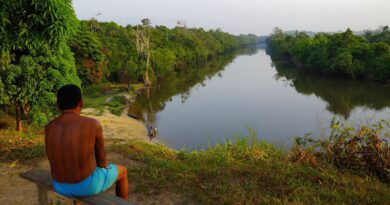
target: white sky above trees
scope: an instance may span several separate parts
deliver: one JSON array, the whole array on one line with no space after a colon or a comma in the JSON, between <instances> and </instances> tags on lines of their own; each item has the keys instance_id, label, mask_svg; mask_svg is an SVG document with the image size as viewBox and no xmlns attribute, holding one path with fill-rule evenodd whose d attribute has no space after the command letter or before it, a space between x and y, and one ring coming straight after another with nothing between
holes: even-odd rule
<instances>
[{"instance_id":1,"label":"white sky above trees","mask_svg":"<svg viewBox=\"0 0 390 205\"><path fill-rule=\"evenodd\" d=\"M353 30L375 29L382 25L386 25L390 24L390 0L73 0L74 8L79 19L89 19L101 11L101 15L96 18L100 21L113 21L122 25L133 24L139 24L141 19L148 18L152 21L153 25L165 25L169 27L175 26L178 20L186 22L188 27L202 27L206 29L216 28L220 28L225 31L235 34L244 34L251 33L259 35L268 35L276 25L285 30L328 31L342 31L349 27Z\"/></svg>"}]
</instances>

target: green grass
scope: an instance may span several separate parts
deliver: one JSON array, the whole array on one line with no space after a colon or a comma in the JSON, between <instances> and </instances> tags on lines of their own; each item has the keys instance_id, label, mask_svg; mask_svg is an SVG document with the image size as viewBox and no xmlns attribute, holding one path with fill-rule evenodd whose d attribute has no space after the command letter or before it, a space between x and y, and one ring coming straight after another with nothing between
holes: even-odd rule
<instances>
[{"instance_id":1,"label":"green grass","mask_svg":"<svg viewBox=\"0 0 390 205\"><path fill-rule=\"evenodd\" d=\"M163 145L136 141L111 146L111 151L117 152L130 159L143 162L145 166L136 167L128 166L129 178L136 183L136 191L148 194L157 194L161 192L170 191L183 194L187 200L194 201L200 204L388 204L390 200L390 186L369 175L356 174L353 170L345 169L338 169L324 158L316 158L314 164L309 160L296 160L295 156L303 154L295 149L289 151L283 150L263 141L257 141L253 132L252 135L226 142L204 150L194 151L178 151L172 150ZM314 156L307 151L307 156Z\"/></svg>"},{"instance_id":2,"label":"green grass","mask_svg":"<svg viewBox=\"0 0 390 205\"><path fill-rule=\"evenodd\" d=\"M125 94L133 97L133 91L127 91L127 85L105 84L100 85L95 85L87 87L83 89L83 100L85 108L93 108L97 111L97 115L102 115L105 110L109 111L113 114L118 116L122 114L124 110L127 106L127 100ZM136 84L132 87L137 86Z\"/></svg>"}]
</instances>

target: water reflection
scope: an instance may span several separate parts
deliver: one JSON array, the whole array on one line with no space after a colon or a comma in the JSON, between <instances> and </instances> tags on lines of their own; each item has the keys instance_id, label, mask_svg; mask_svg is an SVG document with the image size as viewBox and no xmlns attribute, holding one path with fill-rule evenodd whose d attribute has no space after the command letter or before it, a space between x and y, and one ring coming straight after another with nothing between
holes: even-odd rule
<instances>
[{"instance_id":1,"label":"water reflection","mask_svg":"<svg viewBox=\"0 0 390 205\"><path fill-rule=\"evenodd\" d=\"M247 134L247 125L259 131L259 138L273 142L288 145L292 142L291 138L295 136L302 136L306 133L312 132L314 136L320 136L325 133L330 121L334 115L339 115L346 119L354 121L365 120L375 120L388 117L390 109L390 88L375 82L371 82L324 78L320 76L307 75L294 68L273 63L263 50L250 49L245 51L230 53L215 59L202 66L182 70L176 73L171 73L159 84L140 93L135 103L130 106L129 113L144 121L148 127L157 127L159 134L158 139L175 148L181 148L186 147L192 149L203 148L232 137L237 133L241 135Z\"/></svg>"},{"instance_id":2,"label":"water reflection","mask_svg":"<svg viewBox=\"0 0 390 205\"><path fill-rule=\"evenodd\" d=\"M278 72L274 77L278 80L287 80L288 84L298 92L305 95L311 95L313 94L323 100L327 103L327 110L334 114L341 115L346 119L348 119L351 113L356 107L361 106L379 111L390 105L390 86L376 82L373 82L332 78L312 74L308 74L292 66L274 62L274 66Z\"/></svg>"},{"instance_id":3,"label":"water reflection","mask_svg":"<svg viewBox=\"0 0 390 205\"><path fill-rule=\"evenodd\" d=\"M202 65L191 67L177 72L173 72L167 75L160 84L145 89L141 92L138 95L135 102L129 107L128 112L130 115L134 116L143 121L146 122L147 126L157 127L156 120L156 113L160 111L164 110L166 104L171 101L173 96L180 96L181 100L181 103L185 103L190 96L192 90L197 89L198 86L205 87L206 85L206 81L216 76L219 78L223 78L223 72L227 65L233 62L238 55L246 55L250 56L255 54L258 52L258 48L245 48L219 56L208 62Z\"/></svg>"}]
</instances>

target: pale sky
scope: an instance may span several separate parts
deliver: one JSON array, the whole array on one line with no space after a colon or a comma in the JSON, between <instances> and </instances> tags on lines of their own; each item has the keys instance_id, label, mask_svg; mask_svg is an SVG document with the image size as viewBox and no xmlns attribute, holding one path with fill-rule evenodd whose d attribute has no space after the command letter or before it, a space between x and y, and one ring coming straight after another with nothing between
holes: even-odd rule
<instances>
[{"instance_id":1,"label":"pale sky","mask_svg":"<svg viewBox=\"0 0 390 205\"><path fill-rule=\"evenodd\" d=\"M140 20L144 18L148 18L152 21L153 25L165 25L169 27L175 26L178 20L186 22L188 27L202 27L206 29L212 29L220 28L225 31L235 34L243 34L252 33L258 35L268 35L276 25L285 30L328 31L339 31L344 30L349 27L353 30L375 29L382 25L390 25L390 0L73 0L74 8L79 19L89 19L101 11L101 15L96 18L100 21L113 21L122 25L133 24L139 24Z\"/></svg>"}]
</instances>

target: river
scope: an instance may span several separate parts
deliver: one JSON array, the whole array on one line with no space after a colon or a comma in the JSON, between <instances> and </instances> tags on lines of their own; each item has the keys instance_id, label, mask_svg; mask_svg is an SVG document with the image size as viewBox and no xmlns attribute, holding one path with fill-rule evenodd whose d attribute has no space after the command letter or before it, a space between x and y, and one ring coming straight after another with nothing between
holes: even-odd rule
<instances>
[{"instance_id":1,"label":"river","mask_svg":"<svg viewBox=\"0 0 390 205\"><path fill-rule=\"evenodd\" d=\"M149 125L158 128L159 136L155 139L177 149L199 149L239 136L244 136L248 134L248 126L257 131L258 138L283 146L291 146L294 136L302 136L308 133L317 138L325 136L328 131L329 123L333 117L347 122L352 126L357 126L362 123L368 124L381 119L390 119L390 86L374 82L339 79L305 74L294 68L276 65L266 53L264 49L250 49L243 52L235 53L220 57L198 68L188 69L167 77L160 85L156 85L138 96L136 102L130 107L129 112L137 115Z\"/></svg>"}]
</instances>

